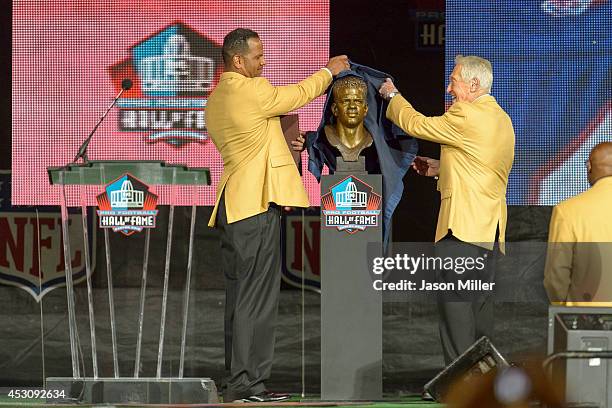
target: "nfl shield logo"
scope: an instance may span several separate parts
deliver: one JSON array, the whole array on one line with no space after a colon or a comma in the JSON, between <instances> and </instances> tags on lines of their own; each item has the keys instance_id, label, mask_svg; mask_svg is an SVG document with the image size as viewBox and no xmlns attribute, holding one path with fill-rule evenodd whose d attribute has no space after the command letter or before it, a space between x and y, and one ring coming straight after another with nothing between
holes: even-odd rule
<instances>
[{"instance_id":1,"label":"nfl shield logo","mask_svg":"<svg viewBox=\"0 0 612 408\"><path fill-rule=\"evenodd\" d=\"M63 243L61 214L57 207L12 207L10 203L10 171L0 173L0 284L14 286L26 291L38 302L45 294L58 287L65 285L65 263ZM80 213L69 213L69 233L71 245L70 259L72 264L74 285L86 279L84 247L81 217ZM88 223L89 251L91 258L92 272L96 262L95 243L95 235L92 231L95 224L93 210L88 215Z\"/></svg>"},{"instance_id":2,"label":"nfl shield logo","mask_svg":"<svg viewBox=\"0 0 612 408\"><path fill-rule=\"evenodd\" d=\"M320 216L318 211L306 210L304 216L302 217L301 211L295 211L282 217L282 254L283 258L282 263L282 277L283 281L292 286L320 292Z\"/></svg>"}]
</instances>

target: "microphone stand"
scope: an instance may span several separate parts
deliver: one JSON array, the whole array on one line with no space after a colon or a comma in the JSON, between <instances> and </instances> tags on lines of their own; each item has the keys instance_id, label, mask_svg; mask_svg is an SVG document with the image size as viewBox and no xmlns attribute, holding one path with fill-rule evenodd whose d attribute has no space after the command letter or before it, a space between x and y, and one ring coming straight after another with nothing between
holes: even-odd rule
<instances>
[{"instance_id":1,"label":"microphone stand","mask_svg":"<svg viewBox=\"0 0 612 408\"><path fill-rule=\"evenodd\" d=\"M73 160L70 164L75 164L79 158L83 158L83 164L88 164L89 160L87 156L87 149L90 142L93 136L97 129L105 118L109 112L114 106L123 93L125 91L130 88L122 87L121 91L116 96L111 104L104 113L99 119L95 126L88 136L81 145L77 154Z\"/></svg>"}]
</instances>

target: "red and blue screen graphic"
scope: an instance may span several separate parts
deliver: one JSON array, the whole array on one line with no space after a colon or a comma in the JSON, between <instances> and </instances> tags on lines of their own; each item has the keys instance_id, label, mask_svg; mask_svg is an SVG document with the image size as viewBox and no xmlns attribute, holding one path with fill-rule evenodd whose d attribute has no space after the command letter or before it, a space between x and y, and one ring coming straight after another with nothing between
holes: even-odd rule
<instances>
[{"instance_id":1,"label":"red and blue screen graphic","mask_svg":"<svg viewBox=\"0 0 612 408\"><path fill-rule=\"evenodd\" d=\"M481 56L492 61L494 76L492 94L511 117L516 135L515 162L509 178L508 203L512 205L552 205L588 189L585 162L591 149L598 143L612 140L612 2L608 0L456 0L446 2L446 72L451 72L456 54Z\"/></svg>"},{"instance_id":2,"label":"red and blue screen graphic","mask_svg":"<svg viewBox=\"0 0 612 408\"><path fill-rule=\"evenodd\" d=\"M46 169L50 166L62 166L72 161L80 146L128 78L133 86L123 93L93 137L88 150L89 160L163 160L169 163L210 168L212 184L203 188L156 186L160 204L213 205L218 181L223 167L222 159L206 133L205 113L207 98L223 72L221 47L225 34L238 27L250 28L260 34L267 63L263 74L274 86L296 83L326 65L329 55L329 4L328 0L300 1L188 1L184 0L91 2L82 0L55 2L33 0L25 2L15 2L13 8L12 204L17 205L58 205L61 198L59 186L50 185ZM102 186L67 187L68 205L94 205ZM315 130L320 122L323 100L319 98L298 111L301 130ZM313 204L319 201L319 183L303 168L304 182Z\"/></svg>"}]
</instances>

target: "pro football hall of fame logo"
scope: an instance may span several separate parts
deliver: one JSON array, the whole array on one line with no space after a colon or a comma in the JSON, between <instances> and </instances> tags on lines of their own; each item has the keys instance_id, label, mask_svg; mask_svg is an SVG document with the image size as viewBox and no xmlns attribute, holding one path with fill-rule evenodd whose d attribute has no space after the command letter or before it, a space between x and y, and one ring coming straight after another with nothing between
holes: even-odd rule
<instances>
[{"instance_id":1,"label":"pro football hall of fame logo","mask_svg":"<svg viewBox=\"0 0 612 408\"><path fill-rule=\"evenodd\" d=\"M382 196L374 192L372 187L358 178L351 175L345 178L341 181L330 188L330 191L321 197L324 227L332 228L336 228L340 231L345 231L350 234L362 231L369 227L375 227L379 225L380 207L382 200Z\"/></svg>"},{"instance_id":2,"label":"pro football hall of fame logo","mask_svg":"<svg viewBox=\"0 0 612 408\"><path fill-rule=\"evenodd\" d=\"M141 231L145 228L155 228L157 212L156 205L158 197L149 191L149 187L139 180L128 174L126 174L107 185L104 192L97 196L99 225L100 228L112 228L114 232L118 231L128 236Z\"/></svg>"},{"instance_id":3,"label":"pro football hall of fame logo","mask_svg":"<svg viewBox=\"0 0 612 408\"><path fill-rule=\"evenodd\" d=\"M119 130L123 132L138 132L146 134L145 139L148 143L164 142L175 147L180 147L193 142L203 143L207 138L204 110L207 102L207 97L218 80L222 70L221 48L215 43L181 22L175 22L130 48L130 57L108 68L116 90L120 91L122 81L128 77L135 85L116 102L119 109Z\"/></svg>"}]
</instances>

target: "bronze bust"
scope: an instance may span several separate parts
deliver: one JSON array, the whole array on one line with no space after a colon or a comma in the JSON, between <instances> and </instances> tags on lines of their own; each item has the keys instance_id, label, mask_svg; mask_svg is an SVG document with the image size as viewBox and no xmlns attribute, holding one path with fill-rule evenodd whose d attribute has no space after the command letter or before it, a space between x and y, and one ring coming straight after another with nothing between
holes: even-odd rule
<instances>
[{"instance_id":1,"label":"bronze bust","mask_svg":"<svg viewBox=\"0 0 612 408\"><path fill-rule=\"evenodd\" d=\"M372 145L373 140L371 135L364 126L364 119L368 111L367 100L367 85L361 78L354 76L346 76L336 81L332 87L333 101L331 108L332 113L335 118L335 123L325 126L325 135L330 144L336 148L340 153L344 161L349 162L353 162L357 161L361 152L368 147Z\"/></svg>"}]
</instances>

